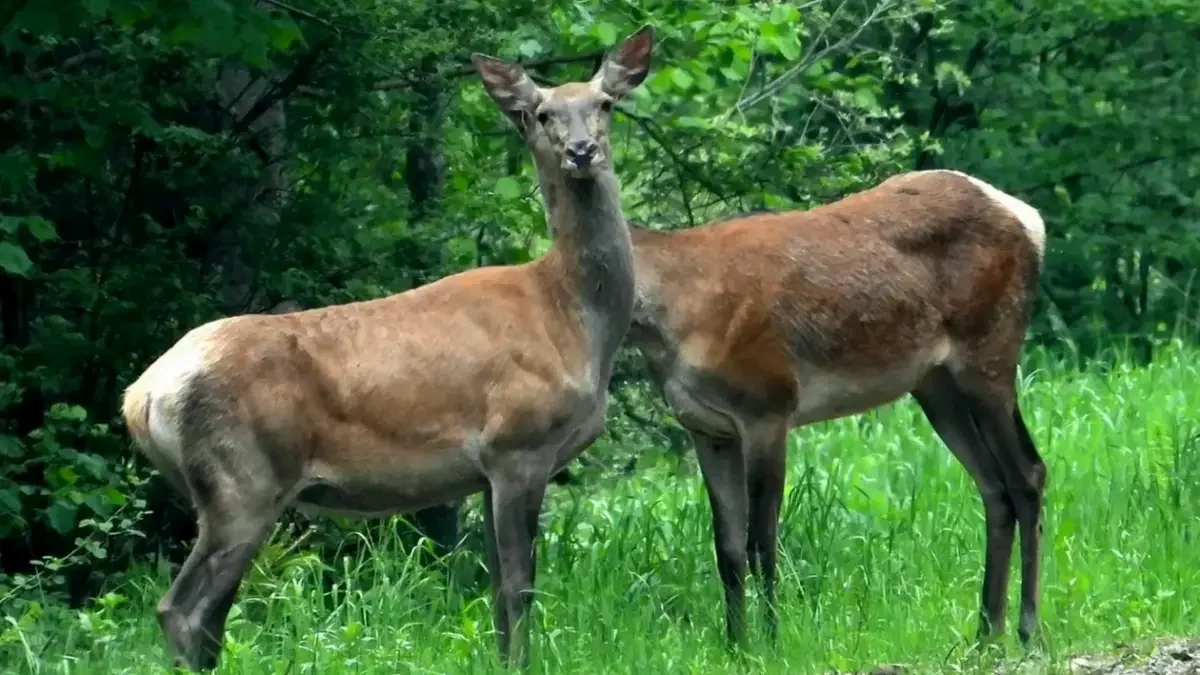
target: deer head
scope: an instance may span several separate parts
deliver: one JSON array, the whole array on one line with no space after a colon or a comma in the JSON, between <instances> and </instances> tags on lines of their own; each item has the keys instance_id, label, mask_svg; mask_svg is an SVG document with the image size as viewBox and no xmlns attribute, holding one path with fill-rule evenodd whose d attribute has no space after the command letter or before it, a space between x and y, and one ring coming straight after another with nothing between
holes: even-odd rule
<instances>
[{"instance_id":1,"label":"deer head","mask_svg":"<svg viewBox=\"0 0 1200 675\"><path fill-rule=\"evenodd\" d=\"M654 31L647 25L629 37L608 54L591 80L585 83L571 83L549 89L539 87L521 66L478 53L471 56L489 94L518 128L540 167L558 167L575 177L589 176L610 169L611 151L609 132L613 105L634 90L645 79L650 67Z\"/></svg>"}]
</instances>

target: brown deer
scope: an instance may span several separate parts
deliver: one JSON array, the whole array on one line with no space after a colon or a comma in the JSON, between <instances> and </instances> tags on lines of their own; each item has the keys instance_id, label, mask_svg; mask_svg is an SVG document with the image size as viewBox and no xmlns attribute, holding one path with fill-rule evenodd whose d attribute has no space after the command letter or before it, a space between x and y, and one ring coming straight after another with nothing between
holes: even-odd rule
<instances>
[{"instance_id":1,"label":"brown deer","mask_svg":"<svg viewBox=\"0 0 1200 675\"><path fill-rule=\"evenodd\" d=\"M987 526L980 637L1002 633L1015 524L1020 524L1022 583L1019 635L1026 643L1037 625L1042 500L1047 473L1017 407L1015 383L1018 355L1032 310L1045 244L1044 225L1034 208L973 177L950 171L923 171L894 176L874 188L813 210L748 216L681 231L633 230L637 299L629 340L641 350L675 414L693 438L712 508L716 556L725 592L727 637L732 644L743 639L745 573L753 565L764 585L768 632L776 640L775 580L778 521L785 476L786 436L791 428L862 412L911 392L946 445L971 474L983 498Z\"/></svg>"},{"instance_id":2,"label":"brown deer","mask_svg":"<svg viewBox=\"0 0 1200 675\"><path fill-rule=\"evenodd\" d=\"M214 321L191 331L148 368L125 393L123 415L137 445L198 510L199 534L195 547L157 609L176 662L196 670L216 667L228 610L253 556L282 510L291 504L336 514L370 516L413 510L483 491L496 627L501 654L528 663L527 632L522 619L531 601L538 516L548 478L601 434L612 361L630 323L634 299L633 258L609 141L610 110L647 77L653 34L647 26L611 51L592 81L539 89L519 66L478 54L472 59L490 95L517 126L533 154L548 207L554 246L542 259L524 265L475 269L382 299L285 314L240 316Z\"/></svg>"}]
</instances>

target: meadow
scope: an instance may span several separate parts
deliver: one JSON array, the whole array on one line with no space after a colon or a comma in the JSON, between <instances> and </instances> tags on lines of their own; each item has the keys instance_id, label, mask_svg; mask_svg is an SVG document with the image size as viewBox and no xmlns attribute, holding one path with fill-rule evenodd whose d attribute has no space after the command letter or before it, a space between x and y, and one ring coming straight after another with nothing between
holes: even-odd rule
<instances>
[{"instance_id":1,"label":"meadow","mask_svg":"<svg viewBox=\"0 0 1200 675\"><path fill-rule=\"evenodd\" d=\"M709 508L693 459L649 461L633 477L551 490L544 512L538 564L534 673L802 673L866 671L880 663L905 663L911 672L993 672L997 663L1027 672L1064 672L1067 656L1166 635L1195 635L1200 624L1200 353L1170 346L1144 367L1119 357L1078 368L1035 352L1024 361L1020 391L1025 418L1049 468L1043 573L1043 648L1026 658L1015 639L1016 566L1013 571L1008 632L997 650L972 651L983 559L983 518L976 489L909 400L854 418L815 425L793 433L781 536L780 645L774 650L762 640L760 604L752 589L749 604L752 642L744 654L729 654L722 645L723 615L710 535ZM220 674L487 673L503 670L495 657L486 576L475 552L457 552L448 569L424 566L391 535L356 538L333 566L282 533L261 553L231 615ZM152 611L169 580L166 568L131 570L84 611L49 603L29 605L0 628L0 673L159 673L168 671L164 645Z\"/></svg>"}]
</instances>

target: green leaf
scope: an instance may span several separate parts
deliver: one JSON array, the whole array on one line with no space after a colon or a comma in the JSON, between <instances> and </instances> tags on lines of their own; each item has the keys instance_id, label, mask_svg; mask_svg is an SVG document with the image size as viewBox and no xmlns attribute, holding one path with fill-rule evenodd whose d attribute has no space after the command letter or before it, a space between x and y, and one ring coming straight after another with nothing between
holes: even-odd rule
<instances>
[{"instance_id":1,"label":"green leaf","mask_svg":"<svg viewBox=\"0 0 1200 675\"><path fill-rule=\"evenodd\" d=\"M105 488L105 494L109 502L114 505L119 506L124 505L127 500L126 496L114 487L109 486Z\"/></svg>"},{"instance_id":2,"label":"green leaf","mask_svg":"<svg viewBox=\"0 0 1200 675\"><path fill-rule=\"evenodd\" d=\"M121 28L126 29L130 28L141 21L150 17L152 9L148 3L130 3L126 2L119 5L113 13L114 18L117 24Z\"/></svg>"},{"instance_id":3,"label":"green leaf","mask_svg":"<svg viewBox=\"0 0 1200 675\"><path fill-rule=\"evenodd\" d=\"M712 126L711 121L707 118L703 118L691 116L679 116L674 121L675 126L682 128L704 129Z\"/></svg>"},{"instance_id":4,"label":"green leaf","mask_svg":"<svg viewBox=\"0 0 1200 675\"><path fill-rule=\"evenodd\" d=\"M159 140L169 141L179 143L199 143L212 141L214 137L199 128L190 126L172 124L165 127L160 127L158 131L150 137Z\"/></svg>"},{"instance_id":5,"label":"green leaf","mask_svg":"<svg viewBox=\"0 0 1200 675\"><path fill-rule=\"evenodd\" d=\"M197 21L186 21L176 24L168 34L167 37L168 44L179 44L190 43L200 34L201 26Z\"/></svg>"},{"instance_id":6,"label":"green leaf","mask_svg":"<svg viewBox=\"0 0 1200 675\"><path fill-rule=\"evenodd\" d=\"M615 44L617 39L617 30L612 24L605 22L599 22L593 28L594 32L601 44L607 46Z\"/></svg>"},{"instance_id":7,"label":"green leaf","mask_svg":"<svg viewBox=\"0 0 1200 675\"><path fill-rule=\"evenodd\" d=\"M497 195L503 199L510 200L516 200L521 196L522 192L521 186L515 178L509 176L505 176L497 180L494 190Z\"/></svg>"},{"instance_id":8,"label":"green leaf","mask_svg":"<svg viewBox=\"0 0 1200 675\"><path fill-rule=\"evenodd\" d=\"M93 18L100 19L108 12L110 5L110 0L85 0L84 5Z\"/></svg>"},{"instance_id":9,"label":"green leaf","mask_svg":"<svg viewBox=\"0 0 1200 675\"><path fill-rule=\"evenodd\" d=\"M693 85L694 80L690 74L683 70L678 68L674 68L671 73L673 81L678 88L684 90L688 89Z\"/></svg>"},{"instance_id":10,"label":"green leaf","mask_svg":"<svg viewBox=\"0 0 1200 675\"><path fill-rule=\"evenodd\" d=\"M50 407L49 416L56 420L61 420L81 422L86 420L88 414L86 409L78 405L72 405L61 403L55 403Z\"/></svg>"},{"instance_id":11,"label":"green leaf","mask_svg":"<svg viewBox=\"0 0 1200 675\"><path fill-rule=\"evenodd\" d=\"M90 147L97 150L103 146L106 136L106 130L105 126L92 124L81 120L80 125L84 132L85 143Z\"/></svg>"},{"instance_id":12,"label":"green leaf","mask_svg":"<svg viewBox=\"0 0 1200 675\"><path fill-rule=\"evenodd\" d=\"M49 523L57 532L65 534L70 531L76 524L78 507L76 505L64 500L58 500L46 510L46 516Z\"/></svg>"},{"instance_id":13,"label":"green leaf","mask_svg":"<svg viewBox=\"0 0 1200 675\"><path fill-rule=\"evenodd\" d=\"M63 30L58 19L55 3L32 2L27 4L11 18L5 32L11 35L19 35L19 29L25 29L34 36L44 35L51 36L58 34Z\"/></svg>"},{"instance_id":14,"label":"green leaf","mask_svg":"<svg viewBox=\"0 0 1200 675\"><path fill-rule=\"evenodd\" d=\"M274 49L281 51L285 50L295 42L303 40L302 32L295 22L289 17L284 16L276 19L271 34L271 44Z\"/></svg>"},{"instance_id":15,"label":"green leaf","mask_svg":"<svg viewBox=\"0 0 1200 675\"><path fill-rule=\"evenodd\" d=\"M776 42L778 48L782 56L790 61L796 60L800 55L800 46L799 42L794 35L789 36L781 36Z\"/></svg>"},{"instance_id":16,"label":"green leaf","mask_svg":"<svg viewBox=\"0 0 1200 675\"><path fill-rule=\"evenodd\" d=\"M542 53L543 48L540 42L536 39L530 38L522 42L517 50L519 55L525 58L533 58Z\"/></svg>"},{"instance_id":17,"label":"green leaf","mask_svg":"<svg viewBox=\"0 0 1200 675\"><path fill-rule=\"evenodd\" d=\"M478 254L478 250L473 237L456 237L447 241L446 247L450 258L454 260L456 264L463 265L469 264L475 260Z\"/></svg>"},{"instance_id":18,"label":"green leaf","mask_svg":"<svg viewBox=\"0 0 1200 675\"><path fill-rule=\"evenodd\" d=\"M770 15L770 19L773 23L787 25L797 23L800 19L799 10L794 5L787 3L778 3L773 6Z\"/></svg>"},{"instance_id":19,"label":"green leaf","mask_svg":"<svg viewBox=\"0 0 1200 675\"><path fill-rule=\"evenodd\" d=\"M57 234L56 229L53 223L39 216L32 216L25 219L25 227L37 240L43 242L52 240L57 238Z\"/></svg>"},{"instance_id":20,"label":"green leaf","mask_svg":"<svg viewBox=\"0 0 1200 675\"><path fill-rule=\"evenodd\" d=\"M4 489L0 489L0 508L11 514L18 514L22 511L20 499L16 490L9 488Z\"/></svg>"},{"instance_id":21,"label":"green leaf","mask_svg":"<svg viewBox=\"0 0 1200 675\"><path fill-rule=\"evenodd\" d=\"M23 248L10 242L0 242L0 268L11 274L18 276L27 276L33 268L33 264Z\"/></svg>"},{"instance_id":22,"label":"green leaf","mask_svg":"<svg viewBox=\"0 0 1200 675\"><path fill-rule=\"evenodd\" d=\"M855 92L854 97L855 102L859 107L871 109L876 109L878 106L878 102L875 93L868 89L860 89Z\"/></svg>"},{"instance_id":23,"label":"green leaf","mask_svg":"<svg viewBox=\"0 0 1200 675\"><path fill-rule=\"evenodd\" d=\"M18 458L22 456L24 450L23 445L19 438L15 436L0 434L0 456L12 458Z\"/></svg>"}]
</instances>

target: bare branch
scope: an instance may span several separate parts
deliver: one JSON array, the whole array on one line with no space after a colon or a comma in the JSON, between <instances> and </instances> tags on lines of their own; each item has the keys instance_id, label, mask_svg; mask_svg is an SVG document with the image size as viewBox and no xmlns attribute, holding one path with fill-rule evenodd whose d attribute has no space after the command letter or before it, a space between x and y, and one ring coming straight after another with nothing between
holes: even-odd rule
<instances>
[{"instance_id":1,"label":"bare branch","mask_svg":"<svg viewBox=\"0 0 1200 675\"><path fill-rule=\"evenodd\" d=\"M1109 171L1119 177L1127 171L1152 165L1161 162L1188 158L1200 154L1200 146L1194 146L1185 148L1169 155L1157 155L1144 157L1121 164L1115 165L1102 165L1097 171L1076 171L1059 177L1055 179L1014 189L1016 193L1026 193L1049 189L1066 182L1087 177L1093 177Z\"/></svg>"},{"instance_id":2,"label":"bare branch","mask_svg":"<svg viewBox=\"0 0 1200 675\"><path fill-rule=\"evenodd\" d=\"M534 69L549 66L593 61L603 56L605 50L597 50L592 52L579 55L555 57L550 57L525 61L517 61L516 63L527 69ZM376 90L389 90L408 87L412 85L414 75L417 69L384 79L375 83L373 87ZM464 65L458 68L445 72L444 76L452 78L474 75L476 71L472 66Z\"/></svg>"},{"instance_id":3,"label":"bare branch","mask_svg":"<svg viewBox=\"0 0 1200 675\"><path fill-rule=\"evenodd\" d=\"M79 53L62 61L61 63L41 69L30 74L30 79L36 81L48 76L66 71L72 70L92 61L100 61L104 55L103 49L96 49Z\"/></svg>"},{"instance_id":4,"label":"bare branch","mask_svg":"<svg viewBox=\"0 0 1200 675\"><path fill-rule=\"evenodd\" d=\"M317 45L307 53L302 56L290 73L271 90L258 99L251 108L234 126L234 133L240 133L248 129L260 117L276 103L286 98L296 91L298 87L306 81L316 66L321 56L331 44L327 41Z\"/></svg>"},{"instance_id":5,"label":"bare branch","mask_svg":"<svg viewBox=\"0 0 1200 675\"><path fill-rule=\"evenodd\" d=\"M853 32L841 39L818 50L811 50L795 64L778 77L763 85L755 94L738 100L722 117L727 117L745 110L763 101L776 95L789 83L802 73L827 56L841 51L855 42L865 29L876 22L883 15L897 6L897 0L882 0ZM814 42L813 45L820 44L829 26L825 26ZM831 20L842 10L848 0L845 0L833 13Z\"/></svg>"},{"instance_id":6,"label":"bare branch","mask_svg":"<svg viewBox=\"0 0 1200 675\"><path fill-rule=\"evenodd\" d=\"M728 196L702 173L698 171L675 152L672 148L655 121L648 117L631 112L624 108L618 107L619 111L639 125L669 157L682 174L686 173L689 178L712 194L720 198L722 202L728 203Z\"/></svg>"},{"instance_id":7,"label":"bare branch","mask_svg":"<svg viewBox=\"0 0 1200 675\"><path fill-rule=\"evenodd\" d=\"M260 0L261 2L271 5L289 14L324 26L338 33L342 33L342 29L327 20L309 12L295 7L279 0Z\"/></svg>"}]
</instances>

